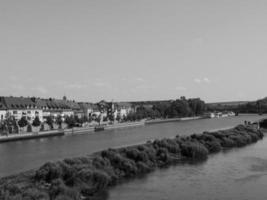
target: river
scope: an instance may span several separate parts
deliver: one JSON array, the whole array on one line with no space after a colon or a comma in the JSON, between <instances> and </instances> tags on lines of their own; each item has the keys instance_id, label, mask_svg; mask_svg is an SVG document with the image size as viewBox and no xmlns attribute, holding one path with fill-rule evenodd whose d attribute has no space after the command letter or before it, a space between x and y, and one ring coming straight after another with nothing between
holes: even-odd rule
<instances>
[{"instance_id":1,"label":"river","mask_svg":"<svg viewBox=\"0 0 267 200\"><path fill-rule=\"evenodd\" d=\"M19 141L0 144L0 156L1 160L0 165L0 177L9 175L38 167L48 161L53 161L63 159L69 157L74 157L89 154L104 149L135 144L140 143L157 138L172 137L178 134L183 135L189 135L195 133L199 133L210 130L228 128L244 122L245 120L254 121L267 116L249 115L240 115L242 116L214 119L206 119L187 121L156 124L132 128L105 131L92 134L73 135L69 135L57 137L37 139L25 141ZM172 183L164 183L171 187L177 187L185 189L176 181L170 178L176 178L174 177L185 179L187 173L192 174L198 174L199 170L206 180L210 180L203 175L208 172L201 170L201 168L206 168L208 163L215 161L211 166L215 171L211 170L215 177L219 172L215 173L221 160L219 157L225 158L225 154L220 155L216 155L208 160L208 162L198 166L198 169L191 165L181 168L184 170L178 169L182 167L169 168L167 171L157 171L154 175L148 176L153 179L144 179L140 180L144 185L144 189L146 184L157 187L157 184L151 184L146 181L151 181L154 183L157 179L160 183L166 172L166 177L170 176L178 170L179 172L177 176L171 177L165 181L175 181ZM117 196L121 193L123 196L123 191L127 191L127 184L111 191L110 199L124 199ZM165 188L158 183L162 192L166 194L170 192L169 190L162 191ZM132 184L136 183L136 187L141 183L137 182L129 183ZM191 181L192 186L188 185L193 188L195 182ZM166 199L164 197L155 199ZM132 199L135 198L132 192ZM229 169L226 165L225 170ZM192 177L193 180L198 177ZM235 162L238 160L231 159ZM215 162L217 158L219 162ZM134 185L130 185L130 187L134 187ZM236 153L231 154L236 156ZM234 170L236 167L230 169Z\"/></svg>"}]
</instances>

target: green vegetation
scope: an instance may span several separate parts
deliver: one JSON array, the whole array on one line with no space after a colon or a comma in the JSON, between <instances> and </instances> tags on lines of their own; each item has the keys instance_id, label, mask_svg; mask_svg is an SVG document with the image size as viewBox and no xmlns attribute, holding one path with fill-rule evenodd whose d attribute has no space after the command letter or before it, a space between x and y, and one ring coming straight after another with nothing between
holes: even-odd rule
<instances>
[{"instance_id":1,"label":"green vegetation","mask_svg":"<svg viewBox=\"0 0 267 200\"><path fill-rule=\"evenodd\" d=\"M147 105L146 103L139 103L137 106L136 112L129 113L125 119L127 121L131 121L140 120L146 118L153 118L151 119L160 118L167 118L184 117L197 116L201 115L206 111L206 107L205 102L198 98L192 99L186 99L185 97L181 97L181 98L174 101L172 101L152 102Z\"/></svg>"},{"instance_id":2,"label":"green vegetation","mask_svg":"<svg viewBox=\"0 0 267 200\"><path fill-rule=\"evenodd\" d=\"M18 121L18 125L21 127L24 127L28 125L28 122L25 116L24 116Z\"/></svg>"},{"instance_id":3,"label":"green vegetation","mask_svg":"<svg viewBox=\"0 0 267 200\"><path fill-rule=\"evenodd\" d=\"M41 125L41 122L38 116L37 115L33 121L32 125L35 127L37 127Z\"/></svg>"},{"instance_id":4,"label":"green vegetation","mask_svg":"<svg viewBox=\"0 0 267 200\"><path fill-rule=\"evenodd\" d=\"M56 162L49 162L45 164L37 170L28 172L28 173L0 179L0 199L8 199L12 200L19 199L53 200L66 199L64 200L72 199L76 200L81 199L94 199L98 195L125 178L130 178L138 175L147 173L159 167L167 166L186 160L203 160L207 159L209 153L214 153L226 148L239 147L255 142L263 137L262 132L250 126L240 125L232 129L222 131L210 132L205 132L202 134L196 134L189 136L177 136L172 139L168 139L156 140L145 144L115 149L110 149L99 152L89 156L67 159Z\"/></svg>"},{"instance_id":5,"label":"green vegetation","mask_svg":"<svg viewBox=\"0 0 267 200\"><path fill-rule=\"evenodd\" d=\"M260 114L267 113L267 97L256 101L246 102L235 102L217 103L207 104L207 107L208 111L225 111L230 110L235 112L236 113L258 113Z\"/></svg>"}]
</instances>

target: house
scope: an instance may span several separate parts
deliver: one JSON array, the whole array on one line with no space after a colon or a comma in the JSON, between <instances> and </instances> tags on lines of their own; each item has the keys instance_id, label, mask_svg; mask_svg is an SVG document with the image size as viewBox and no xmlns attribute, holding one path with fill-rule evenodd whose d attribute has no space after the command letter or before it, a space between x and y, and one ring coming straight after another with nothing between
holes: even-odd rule
<instances>
[{"instance_id":1,"label":"house","mask_svg":"<svg viewBox=\"0 0 267 200\"><path fill-rule=\"evenodd\" d=\"M87 118L91 117L94 109L92 108L94 107L92 103L89 103L79 102L80 110L83 112L84 116L89 117Z\"/></svg>"},{"instance_id":2,"label":"house","mask_svg":"<svg viewBox=\"0 0 267 200\"><path fill-rule=\"evenodd\" d=\"M1 100L3 99L0 98L0 121L1 121L5 120L7 113L7 109L3 102Z\"/></svg>"},{"instance_id":3,"label":"house","mask_svg":"<svg viewBox=\"0 0 267 200\"><path fill-rule=\"evenodd\" d=\"M116 119L119 115L120 118L122 118L126 117L129 113L134 112L134 108L133 108L131 103L125 102L119 102L115 104L115 110L114 115Z\"/></svg>"},{"instance_id":4,"label":"house","mask_svg":"<svg viewBox=\"0 0 267 200\"><path fill-rule=\"evenodd\" d=\"M6 111L8 115L13 116L16 120L20 120L22 117L26 117L31 123L37 115L42 122L43 120L43 113L42 109L39 108L32 98L16 97L1 97L2 101L1 101L6 107Z\"/></svg>"},{"instance_id":5,"label":"house","mask_svg":"<svg viewBox=\"0 0 267 200\"><path fill-rule=\"evenodd\" d=\"M44 118L48 118L46 117L51 116L54 118L58 117L56 116L60 116L62 117L74 115L74 111L72 109L71 105L66 100L52 99L53 98L47 99L41 99L39 98L35 100L35 101L38 107L42 109Z\"/></svg>"}]
</instances>

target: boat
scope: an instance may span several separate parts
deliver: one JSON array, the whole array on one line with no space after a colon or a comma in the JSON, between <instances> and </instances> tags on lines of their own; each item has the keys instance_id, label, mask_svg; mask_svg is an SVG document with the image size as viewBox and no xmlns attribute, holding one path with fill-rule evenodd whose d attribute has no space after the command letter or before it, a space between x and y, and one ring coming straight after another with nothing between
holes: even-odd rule
<instances>
[{"instance_id":1,"label":"boat","mask_svg":"<svg viewBox=\"0 0 267 200\"><path fill-rule=\"evenodd\" d=\"M97 125L99 126L95 126L95 130L96 132L100 131L104 131L105 129L103 125Z\"/></svg>"}]
</instances>

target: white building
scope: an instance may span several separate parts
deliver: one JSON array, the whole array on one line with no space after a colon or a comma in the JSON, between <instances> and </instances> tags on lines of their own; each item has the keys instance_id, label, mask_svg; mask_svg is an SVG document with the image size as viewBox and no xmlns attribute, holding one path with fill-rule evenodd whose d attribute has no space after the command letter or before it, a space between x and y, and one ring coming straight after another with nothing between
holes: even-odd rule
<instances>
[{"instance_id":1,"label":"white building","mask_svg":"<svg viewBox=\"0 0 267 200\"><path fill-rule=\"evenodd\" d=\"M1 102L0 103L0 121L4 120L6 118L7 110L5 105Z\"/></svg>"},{"instance_id":2,"label":"white building","mask_svg":"<svg viewBox=\"0 0 267 200\"><path fill-rule=\"evenodd\" d=\"M130 112L134 112L134 110L131 104L126 102L118 102L117 104L116 102L114 115L115 119L118 115L121 118L126 117Z\"/></svg>"},{"instance_id":3,"label":"white building","mask_svg":"<svg viewBox=\"0 0 267 200\"><path fill-rule=\"evenodd\" d=\"M13 116L16 120L20 120L22 117L26 117L28 121L32 122L35 118L37 115L39 118L41 122L43 119L43 114L42 109L38 108L36 104L31 98L15 97L2 97L1 100L3 101L1 101L6 107L6 111L7 115Z\"/></svg>"}]
</instances>

